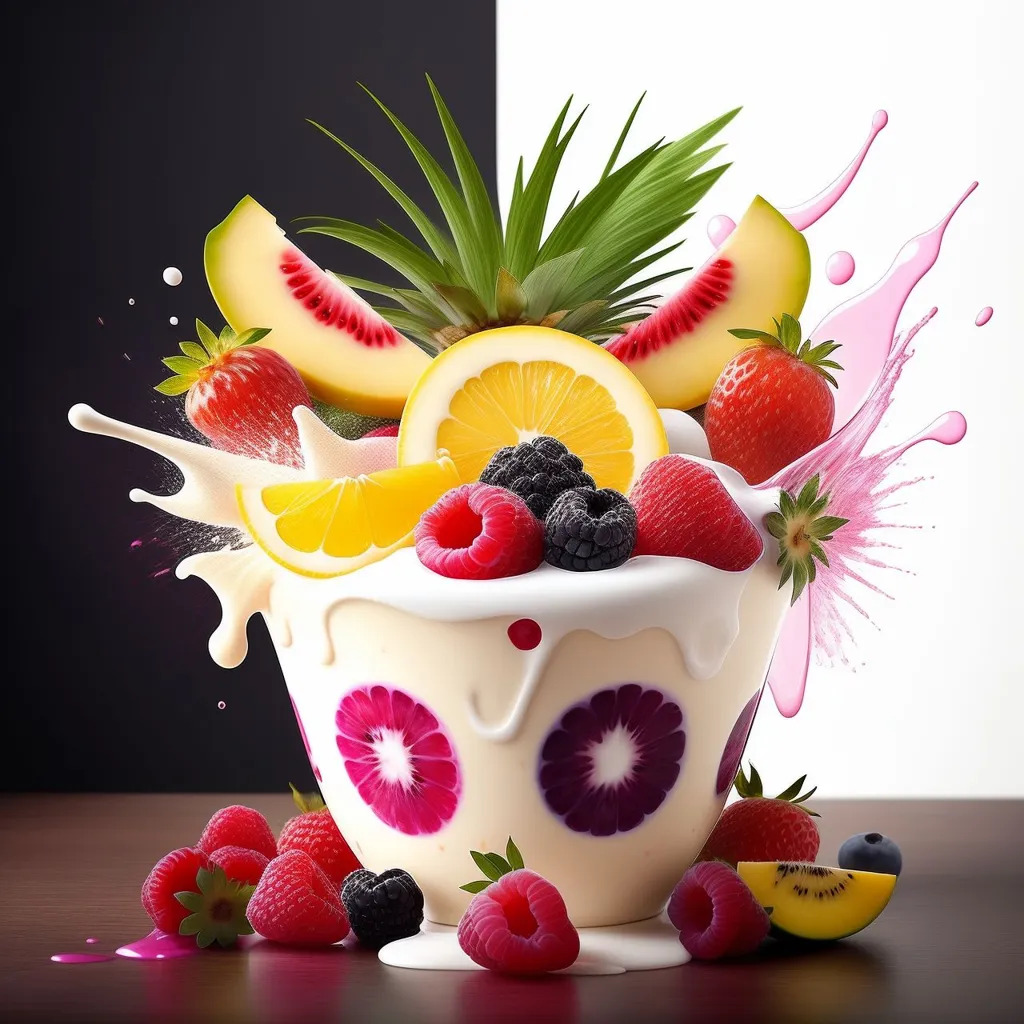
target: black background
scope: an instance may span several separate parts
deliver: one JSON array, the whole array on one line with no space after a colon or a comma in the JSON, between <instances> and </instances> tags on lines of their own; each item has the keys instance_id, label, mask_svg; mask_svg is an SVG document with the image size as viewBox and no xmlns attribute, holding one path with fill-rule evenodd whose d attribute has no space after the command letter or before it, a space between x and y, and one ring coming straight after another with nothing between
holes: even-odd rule
<instances>
[{"instance_id":1,"label":"black background","mask_svg":"<svg viewBox=\"0 0 1024 1024\"><path fill-rule=\"evenodd\" d=\"M35 0L21 8L5 5L5 219L15 227L6 278L14 283L4 302L8 444L15 468L5 482L8 631L2 785L8 790L265 791L312 783L281 675L261 619L249 623L250 655L237 670L221 670L210 660L206 641L219 620L219 604L203 582L153 574L179 560L175 552L149 540L171 523L149 506L128 502L130 487L163 490L174 479L166 465L142 449L72 430L65 414L81 400L111 416L149 427L183 429L174 403L151 390L163 375L159 360L192 336L194 318L221 326L201 268L204 237L246 192L254 195L287 228L292 219L313 213L369 222L380 216L404 231L403 216L369 175L305 119L321 122L383 167L423 204L430 194L402 140L356 83L365 82L437 153L446 152L423 72L434 77L489 182L494 183L495 109L494 13L492 3L436 0L400 2L179 0L173 3ZM300 245L319 263L357 275L388 279L376 261L334 239L304 235ZM175 289L161 281L165 266L180 267L185 280Z\"/></svg>"}]
</instances>

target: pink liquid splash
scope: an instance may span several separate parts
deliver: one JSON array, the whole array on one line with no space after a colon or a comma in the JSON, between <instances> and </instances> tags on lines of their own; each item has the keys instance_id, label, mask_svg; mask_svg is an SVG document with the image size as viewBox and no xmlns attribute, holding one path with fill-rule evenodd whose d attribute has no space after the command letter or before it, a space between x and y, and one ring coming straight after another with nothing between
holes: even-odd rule
<instances>
[{"instance_id":1,"label":"pink liquid splash","mask_svg":"<svg viewBox=\"0 0 1024 1024\"><path fill-rule=\"evenodd\" d=\"M111 961L116 958L112 955L89 953L58 953L51 956L50 960L57 963L68 964L84 964Z\"/></svg>"},{"instance_id":2,"label":"pink liquid splash","mask_svg":"<svg viewBox=\"0 0 1024 1024\"><path fill-rule=\"evenodd\" d=\"M720 247L734 230L736 226L736 222L726 215L722 214L712 217L707 226L707 233L710 241L716 248Z\"/></svg>"},{"instance_id":3,"label":"pink liquid splash","mask_svg":"<svg viewBox=\"0 0 1024 1024\"><path fill-rule=\"evenodd\" d=\"M193 955L202 951L198 945L194 936L183 936L155 929L142 938L119 947L115 951L118 956L130 959L143 960L156 960L173 959Z\"/></svg>"},{"instance_id":4,"label":"pink liquid splash","mask_svg":"<svg viewBox=\"0 0 1024 1024\"><path fill-rule=\"evenodd\" d=\"M869 135L854 159L838 178L816 196L797 207L781 211L784 215L797 230L802 231L816 222L831 209L852 183L876 137L888 123L887 111L879 110L874 114Z\"/></svg>"},{"instance_id":5,"label":"pink liquid splash","mask_svg":"<svg viewBox=\"0 0 1024 1024\"><path fill-rule=\"evenodd\" d=\"M932 309L925 318L895 341L874 389L846 426L813 451L786 468L769 483L793 492L817 472L821 478L821 491L830 494L829 512L850 520L836 532L828 547L829 566L819 566L816 580L795 605L786 619L769 673L769 684L782 716L795 716L803 701L812 644L826 658L850 665L844 646L853 637L843 612L851 608L865 618L869 615L847 589L851 582L888 597L878 586L864 577L860 567L893 568L892 564L873 553L879 549L894 549L894 545L879 538L876 530L900 526L883 515L896 505L890 499L898 492L922 478L887 480L890 470L913 446L930 439L946 445L958 443L966 434L966 421L960 412L946 412L909 440L869 455L864 452L892 402L894 389L912 352L909 344L937 310Z\"/></svg>"},{"instance_id":6,"label":"pink liquid splash","mask_svg":"<svg viewBox=\"0 0 1024 1024\"><path fill-rule=\"evenodd\" d=\"M991 306L987 306L980 310L975 320L975 325L979 327L986 325L990 320L993 314L993 309Z\"/></svg>"},{"instance_id":7,"label":"pink liquid splash","mask_svg":"<svg viewBox=\"0 0 1024 1024\"><path fill-rule=\"evenodd\" d=\"M809 335L816 341L834 340L843 346L835 356L843 368L835 404L834 433L839 431L851 418L866 398L890 354L899 316L912 290L937 261L945 230L956 212L978 185L974 181L938 224L904 244L884 276L870 288L836 308Z\"/></svg>"},{"instance_id":8,"label":"pink liquid splash","mask_svg":"<svg viewBox=\"0 0 1024 1024\"><path fill-rule=\"evenodd\" d=\"M841 285L847 283L852 277L855 271L855 262L853 257L848 251L837 251L830 255L826 264L826 277L833 285Z\"/></svg>"}]
</instances>

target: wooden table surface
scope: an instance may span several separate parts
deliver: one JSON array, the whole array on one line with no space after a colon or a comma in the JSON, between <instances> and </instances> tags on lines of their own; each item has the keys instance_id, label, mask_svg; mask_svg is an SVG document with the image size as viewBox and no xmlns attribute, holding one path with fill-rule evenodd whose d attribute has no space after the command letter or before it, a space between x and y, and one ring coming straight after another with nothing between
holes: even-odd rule
<instances>
[{"instance_id":1,"label":"wooden table surface","mask_svg":"<svg viewBox=\"0 0 1024 1024\"><path fill-rule=\"evenodd\" d=\"M16 1022L278 1022L494 1022L751 1021L821 1024L852 1021L1010 1021L1024 1017L1024 803L1014 801L926 803L819 802L823 836L821 862L831 862L839 842L850 832L876 828L900 838L907 866L888 909L861 935L829 947L801 950L776 943L748 962L700 964L617 976L512 980L485 972L422 972L385 967L370 953L356 949L292 950L261 942L248 951L211 951L178 960L150 962L123 960L81 965L56 964L48 958L58 952L107 952L148 932L149 922L139 903L139 886L153 863L168 850L194 842L211 812L226 803L245 802L264 811L276 829L290 814L290 800L281 796L40 795L0 797L0 1020Z\"/></svg>"}]
</instances>

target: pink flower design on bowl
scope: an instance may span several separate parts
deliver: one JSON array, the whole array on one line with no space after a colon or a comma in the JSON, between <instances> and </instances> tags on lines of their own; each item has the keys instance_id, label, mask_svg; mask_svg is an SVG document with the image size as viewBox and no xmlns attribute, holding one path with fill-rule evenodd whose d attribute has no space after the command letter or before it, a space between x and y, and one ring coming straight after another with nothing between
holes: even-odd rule
<instances>
[{"instance_id":1,"label":"pink flower design on bowl","mask_svg":"<svg viewBox=\"0 0 1024 1024\"><path fill-rule=\"evenodd\" d=\"M461 771L452 740L435 715L424 705L399 688L377 683L358 687L344 696L336 713L337 745L347 772L359 795L382 822L407 835L435 834L453 818L461 791Z\"/></svg>"}]
</instances>

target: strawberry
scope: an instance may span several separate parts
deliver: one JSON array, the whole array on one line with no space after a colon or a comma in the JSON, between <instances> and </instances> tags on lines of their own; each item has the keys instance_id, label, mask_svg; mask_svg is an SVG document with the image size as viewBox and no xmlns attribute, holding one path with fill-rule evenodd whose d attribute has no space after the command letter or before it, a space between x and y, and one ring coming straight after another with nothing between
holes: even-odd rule
<instances>
[{"instance_id":1,"label":"strawberry","mask_svg":"<svg viewBox=\"0 0 1024 1024\"><path fill-rule=\"evenodd\" d=\"M265 328L248 329L237 336L230 326L225 326L219 337L198 319L196 327L200 341L180 342L182 354L165 358L162 363L175 373L154 388L168 397L185 394L185 412L191 424L217 448L231 453L300 468L302 464L298 430L292 415L295 406L313 407L308 391L297 371L281 354L256 344L271 332Z\"/></svg>"},{"instance_id":2,"label":"strawberry","mask_svg":"<svg viewBox=\"0 0 1024 1024\"><path fill-rule=\"evenodd\" d=\"M266 818L257 810L241 805L231 805L216 812L205 827L196 847L208 855L229 846L235 846L257 851L272 860L277 854L276 840Z\"/></svg>"},{"instance_id":3,"label":"strawberry","mask_svg":"<svg viewBox=\"0 0 1024 1024\"><path fill-rule=\"evenodd\" d=\"M362 867L341 834L330 812L318 794L307 795L301 794L292 786L293 798L301 813L287 821L278 836L277 850L282 854L292 850L300 850L308 854L335 885L339 887L348 874Z\"/></svg>"},{"instance_id":4,"label":"strawberry","mask_svg":"<svg viewBox=\"0 0 1024 1024\"><path fill-rule=\"evenodd\" d=\"M306 853L300 850L291 850L270 861L248 904L247 915L251 926L264 938L280 943L302 945L329 945L342 940L349 932L349 925L338 888Z\"/></svg>"},{"instance_id":5,"label":"strawberry","mask_svg":"<svg viewBox=\"0 0 1024 1024\"><path fill-rule=\"evenodd\" d=\"M208 869L211 865L205 853L193 848L181 848L166 855L154 866L142 887L141 900L144 908L157 928L166 932L177 933L181 923L189 914L189 910L175 897L178 892L199 892L197 876L200 869Z\"/></svg>"},{"instance_id":6,"label":"strawberry","mask_svg":"<svg viewBox=\"0 0 1024 1024\"><path fill-rule=\"evenodd\" d=\"M820 836L813 818L817 814L801 805L815 792L816 787L798 797L807 776L802 777L775 798L764 798L760 776L751 763L749 781L740 767L735 784L737 792L743 799L726 807L697 859L701 861L721 860L735 867L738 861L780 861L813 862L819 850Z\"/></svg>"},{"instance_id":7,"label":"strawberry","mask_svg":"<svg viewBox=\"0 0 1024 1024\"><path fill-rule=\"evenodd\" d=\"M738 353L725 365L712 390L705 409L704 427L713 460L732 466L752 485L761 483L825 441L830 435L834 419L834 399L830 386L839 387L829 370L842 368L828 357L841 346L831 341L813 345L809 339L801 342L800 322L786 313L776 322L776 335L758 330L737 329L730 331L735 337L763 342Z\"/></svg>"},{"instance_id":8,"label":"strawberry","mask_svg":"<svg viewBox=\"0 0 1024 1024\"><path fill-rule=\"evenodd\" d=\"M728 571L748 569L760 556L764 547L760 534L733 499L715 472L707 466L686 456L671 454L657 459L648 466L630 492L629 499L637 513L638 529L634 555L658 555L688 558Z\"/></svg>"}]
</instances>

